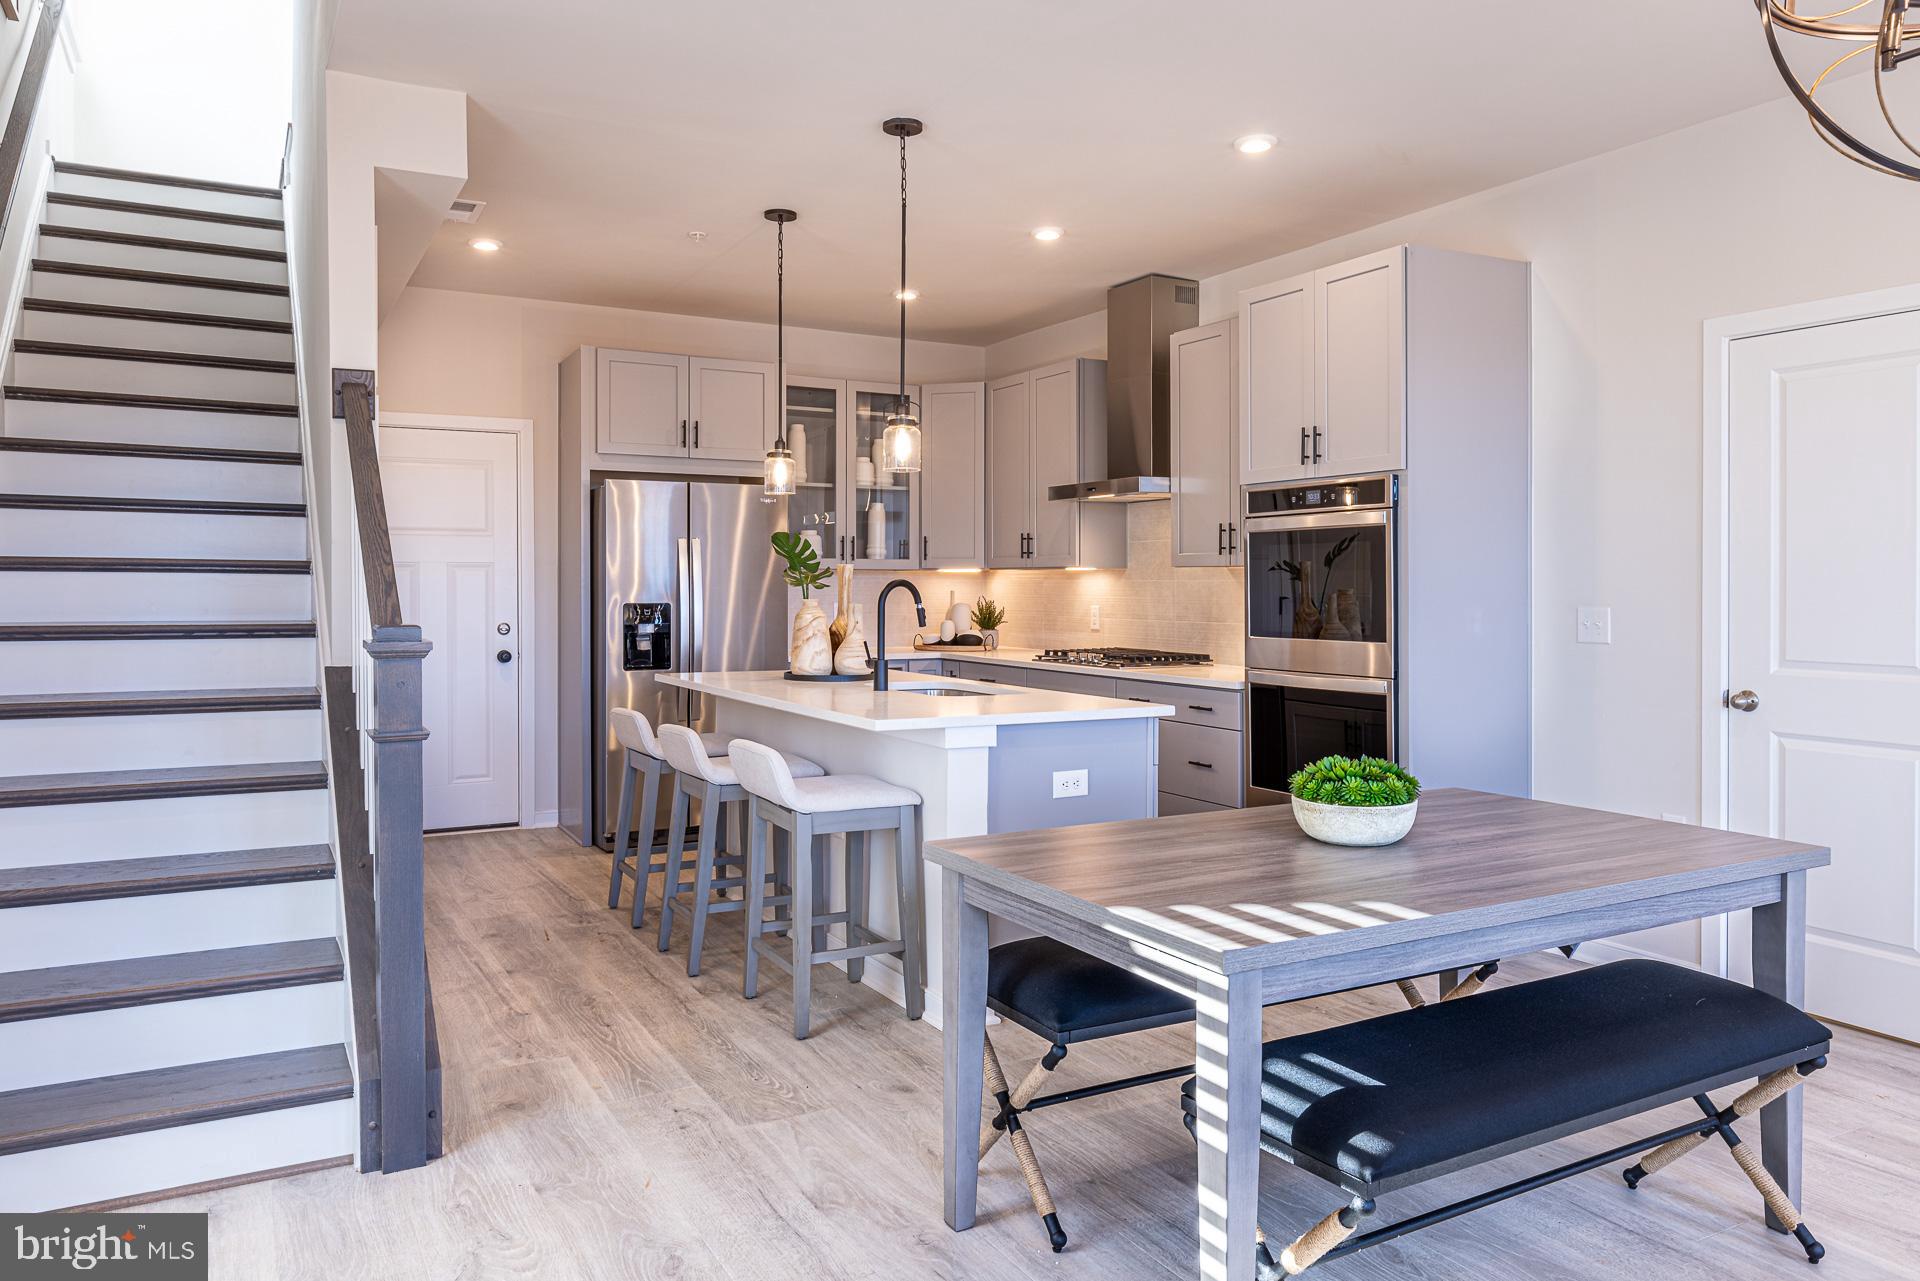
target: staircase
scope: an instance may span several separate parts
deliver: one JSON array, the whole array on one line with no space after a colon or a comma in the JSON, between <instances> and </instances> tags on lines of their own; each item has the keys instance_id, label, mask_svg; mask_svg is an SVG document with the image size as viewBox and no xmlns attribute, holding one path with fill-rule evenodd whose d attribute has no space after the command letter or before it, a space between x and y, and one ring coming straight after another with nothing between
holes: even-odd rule
<instances>
[{"instance_id":1,"label":"staircase","mask_svg":"<svg viewBox=\"0 0 1920 1281\"><path fill-rule=\"evenodd\" d=\"M43 213L29 287L16 322L0 430L0 1210L74 1207L348 1159L357 1128L329 811L283 230L278 192L59 163Z\"/></svg>"}]
</instances>

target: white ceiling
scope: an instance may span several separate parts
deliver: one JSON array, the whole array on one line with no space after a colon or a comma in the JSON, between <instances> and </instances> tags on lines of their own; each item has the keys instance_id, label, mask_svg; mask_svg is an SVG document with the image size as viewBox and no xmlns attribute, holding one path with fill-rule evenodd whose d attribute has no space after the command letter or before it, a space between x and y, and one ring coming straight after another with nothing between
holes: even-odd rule
<instances>
[{"instance_id":1,"label":"white ceiling","mask_svg":"<svg viewBox=\"0 0 1920 1281\"><path fill-rule=\"evenodd\" d=\"M413 277L417 285L733 318L772 318L773 229L760 210L785 204L802 215L788 231L789 322L857 332L890 332L897 261L897 144L878 127L891 114L923 117L927 132L909 144L914 336L980 344L1100 308L1106 286L1149 270L1202 277L1783 95L1748 1L1615 0L1599 5L1533 0L1461 0L1437 6L1276 3L1272 0L905 0L614 2L607 0L341 0L331 67L470 94L470 197L489 202L480 224L445 226ZM1229 145L1249 131L1278 134L1277 150L1250 160ZM501 239L506 252L482 257L465 244L480 233ZM1064 226L1067 236L1049 247L1028 236L1041 224Z\"/></svg>"}]
</instances>

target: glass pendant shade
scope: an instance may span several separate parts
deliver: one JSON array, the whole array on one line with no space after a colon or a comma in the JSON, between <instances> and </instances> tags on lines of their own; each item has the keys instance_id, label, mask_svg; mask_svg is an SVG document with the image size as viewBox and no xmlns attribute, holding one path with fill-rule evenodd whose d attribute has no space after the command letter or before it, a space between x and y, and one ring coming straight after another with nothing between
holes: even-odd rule
<instances>
[{"instance_id":1,"label":"glass pendant shade","mask_svg":"<svg viewBox=\"0 0 1920 1281\"><path fill-rule=\"evenodd\" d=\"M918 473L921 469L921 434L917 418L908 410L887 415L883 439L883 447L888 469L897 472Z\"/></svg>"},{"instance_id":2,"label":"glass pendant shade","mask_svg":"<svg viewBox=\"0 0 1920 1281\"><path fill-rule=\"evenodd\" d=\"M777 247L776 322L777 347L776 368L782 415L777 421L775 440L764 459L762 501L770 502L796 494L796 475L795 460L784 433L786 382L786 368L784 356L784 229L786 224L797 220L798 215L792 209L765 209L763 217L776 224Z\"/></svg>"},{"instance_id":3,"label":"glass pendant shade","mask_svg":"<svg viewBox=\"0 0 1920 1281\"><path fill-rule=\"evenodd\" d=\"M764 458L763 483L763 497L770 501L778 497L793 495L796 491L794 457L783 440L778 440Z\"/></svg>"}]
</instances>

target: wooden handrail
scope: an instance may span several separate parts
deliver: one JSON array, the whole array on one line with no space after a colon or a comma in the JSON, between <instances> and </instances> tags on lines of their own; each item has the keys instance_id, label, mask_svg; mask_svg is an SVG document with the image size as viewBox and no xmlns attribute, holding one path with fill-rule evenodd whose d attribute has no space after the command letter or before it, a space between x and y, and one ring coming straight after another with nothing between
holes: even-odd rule
<instances>
[{"instance_id":1,"label":"wooden handrail","mask_svg":"<svg viewBox=\"0 0 1920 1281\"><path fill-rule=\"evenodd\" d=\"M4 236L19 187L29 139L35 123L59 26L67 0L43 0L21 78L0 141L0 183L4 183L4 196L0 198L0 238Z\"/></svg>"},{"instance_id":2,"label":"wooden handrail","mask_svg":"<svg viewBox=\"0 0 1920 1281\"><path fill-rule=\"evenodd\" d=\"M377 454L371 394L365 383L346 381L340 387L345 414L347 444L369 616L373 629L400 627L403 623L397 589L392 548Z\"/></svg>"}]
</instances>

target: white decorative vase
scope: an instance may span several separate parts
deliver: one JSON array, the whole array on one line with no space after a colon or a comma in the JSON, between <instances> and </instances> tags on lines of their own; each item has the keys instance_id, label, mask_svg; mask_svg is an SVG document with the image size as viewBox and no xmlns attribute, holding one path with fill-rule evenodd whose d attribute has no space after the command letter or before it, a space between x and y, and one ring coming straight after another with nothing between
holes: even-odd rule
<instances>
[{"instance_id":1,"label":"white decorative vase","mask_svg":"<svg viewBox=\"0 0 1920 1281\"><path fill-rule=\"evenodd\" d=\"M845 636L840 642L834 653L833 669L836 674L843 675L862 676L871 674L871 666L867 661L862 612L862 607L856 604L851 607L851 620Z\"/></svg>"},{"instance_id":2,"label":"white decorative vase","mask_svg":"<svg viewBox=\"0 0 1920 1281\"><path fill-rule=\"evenodd\" d=\"M1292 813L1300 829L1309 836L1324 843L1352 847L1375 847L1393 844L1406 836L1414 824L1418 800L1399 806L1347 806L1314 802L1295 797L1291 801Z\"/></svg>"},{"instance_id":3,"label":"white decorative vase","mask_svg":"<svg viewBox=\"0 0 1920 1281\"><path fill-rule=\"evenodd\" d=\"M794 422L789 425L787 436L788 447L793 457L794 479L797 485L808 482L808 460L806 427L803 422Z\"/></svg>"},{"instance_id":4,"label":"white decorative vase","mask_svg":"<svg viewBox=\"0 0 1920 1281\"><path fill-rule=\"evenodd\" d=\"M829 622L821 606L811 598L806 598L795 616L791 635L790 670L797 675L821 676L832 672L832 648L828 633Z\"/></svg>"}]
</instances>

